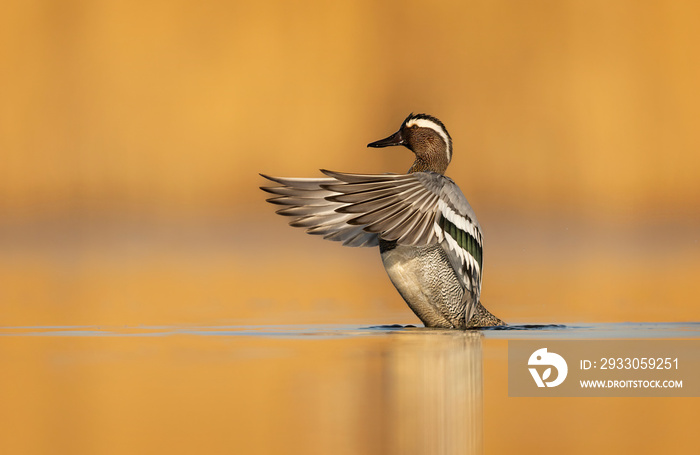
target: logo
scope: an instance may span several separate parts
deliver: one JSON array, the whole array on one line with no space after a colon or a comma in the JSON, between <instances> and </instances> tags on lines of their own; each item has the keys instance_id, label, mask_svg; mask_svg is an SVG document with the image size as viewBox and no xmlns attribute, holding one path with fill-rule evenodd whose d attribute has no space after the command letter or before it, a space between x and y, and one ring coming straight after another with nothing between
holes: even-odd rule
<instances>
[{"instance_id":1,"label":"logo","mask_svg":"<svg viewBox=\"0 0 700 455\"><path fill-rule=\"evenodd\" d=\"M551 387L555 387L561 384L565 379L568 372L568 368L566 362L562 356L552 352L547 352L547 348L543 348L535 351L530 357L528 361L528 365L533 366L551 366L543 372L541 378L536 368L528 368L538 387ZM552 371L553 366L557 371L556 379L545 382L551 375Z\"/></svg>"}]
</instances>

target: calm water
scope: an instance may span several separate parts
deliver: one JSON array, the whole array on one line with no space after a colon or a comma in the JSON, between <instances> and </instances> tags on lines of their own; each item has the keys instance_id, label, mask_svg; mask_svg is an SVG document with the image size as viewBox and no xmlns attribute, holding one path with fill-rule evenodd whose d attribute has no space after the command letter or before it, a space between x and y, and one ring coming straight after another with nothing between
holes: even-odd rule
<instances>
[{"instance_id":1,"label":"calm water","mask_svg":"<svg viewBox=\"0 0 700 455\"><path fill-rule=\"evenodd\" d=\"M694 432L700 415L700 398L599 398L507 398L507 340L528 338L589 339L637 338L700 339L700 323L635 323L601 324L570 323L553 325L515 324L508 329L465 332L398 326L344 325L119 326L49 326L0 328L0 388L2 395L0 453L290 453L407 454L538 453L556 451L567 453L695 453Z\"/></svg>"}]
</instances>

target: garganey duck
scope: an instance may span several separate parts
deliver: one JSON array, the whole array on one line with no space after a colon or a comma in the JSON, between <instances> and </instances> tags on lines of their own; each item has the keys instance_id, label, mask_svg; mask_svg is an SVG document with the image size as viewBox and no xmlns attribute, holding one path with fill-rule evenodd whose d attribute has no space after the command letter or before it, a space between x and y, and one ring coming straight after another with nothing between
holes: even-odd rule
<instances>
[{"instance_id":1,"label":"garganey duck","mask_svg":"<svg viewBox=\"0 0 700 455\"><path fill-rule=\"evenodd\" d=\"M483 261L483 241L482 232L474 212L459 187L444 174L452 157L452 140L441 120L426 114L410 114L397 132L387 138L371 143L367 147L405 146L415 154L415 160L407 174L352 174L322 170L325 178L283 178L260 175L282 186L260 188L277 196L266 200L285 207L276 212L293 218L289 225L304 228L310 234L323 235L325 239L342 242L347 246L379 246L382 260L390 279L408 305L427 327L464 329L505 324L482 306L480 301Z\"/></svg>"}]
</instances>

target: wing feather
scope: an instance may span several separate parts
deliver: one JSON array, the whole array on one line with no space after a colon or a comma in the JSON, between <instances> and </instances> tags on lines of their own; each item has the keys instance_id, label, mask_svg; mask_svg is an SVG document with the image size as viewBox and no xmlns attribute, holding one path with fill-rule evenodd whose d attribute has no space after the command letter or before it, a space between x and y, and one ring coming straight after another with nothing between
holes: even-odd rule
<instances>
[{"instance_id":1,"label":"wing feather","mask_svg":"<svg viewBox=\"0 0 700 455\"><path fill-rule=\"evenodd\" d=\"M261 175L279 186L261 188L275 196L267 200L273 204L283 206L276 213L292 217L291 226L305 228L309 234L322 235L328 240L340 241L349 246L364 246L377 245L379 238L403 244L419 246L441 242L447 254L458 268L473 262L466 260L465 254L480 253L482 240L481 231L473 211L457 186L453 181L443 175L430 172L421 172L409 174L353 174L322 170L326 177L320 178L286 178ZM473 263L480 267L480 257L474 257ZM451 239L450 245L444 242L447 236Z\"/></svg>"}]
</instances>

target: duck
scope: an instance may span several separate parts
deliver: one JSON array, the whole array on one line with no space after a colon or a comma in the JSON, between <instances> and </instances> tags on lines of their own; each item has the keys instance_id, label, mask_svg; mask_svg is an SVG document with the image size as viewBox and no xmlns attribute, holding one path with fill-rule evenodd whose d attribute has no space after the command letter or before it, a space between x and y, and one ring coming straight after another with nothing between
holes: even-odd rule
<instances>
[{"instance_id":1,"label":"duck","mask_svg":"<svg viewBox=\"0 0 700 455\"><path fill-rule=\"evenodd\" d=\"M305 229L307 233L351 247L378 247L383 265L392 283L414 314L429 328L466 329L506 325L503 321L487 310L480 301L483 270L483 233L474 211L457 184L445 174L453 154L452 138L443 123L433 115L411 113L402 123L397 132L385 138L368 144L372 148L403 146L415 154L414 162L405 174L360 174L321 170L322 178L291 178L260 175L278 186L261 186L262 190L273 195L266 201L282 207L276 213L291 218L290 226Z\"/></svg>"}]
</instances>

